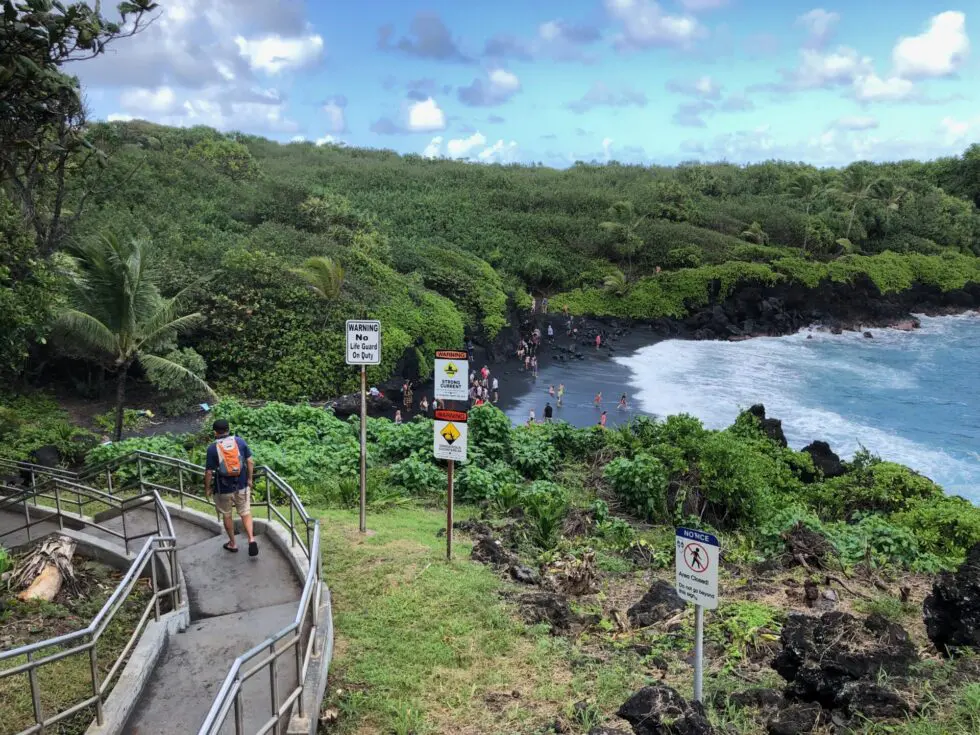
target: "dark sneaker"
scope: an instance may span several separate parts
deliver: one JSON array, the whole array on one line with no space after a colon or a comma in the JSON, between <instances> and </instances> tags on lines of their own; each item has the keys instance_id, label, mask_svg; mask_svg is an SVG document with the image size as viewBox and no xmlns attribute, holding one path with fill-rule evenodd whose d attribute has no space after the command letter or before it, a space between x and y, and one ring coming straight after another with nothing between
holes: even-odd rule
<instances>
[{"instance_id":1,"label":"dark sneaker","mask_svg":"<svg viewBox=\"0 0 980 735\"><path fill-rule=\"evenodd\" d=\"M251 541L249 544L249 550L248 552L250 557L254 557L258 555L258 545L256 541Z\"/></svg>"}]
</instances>

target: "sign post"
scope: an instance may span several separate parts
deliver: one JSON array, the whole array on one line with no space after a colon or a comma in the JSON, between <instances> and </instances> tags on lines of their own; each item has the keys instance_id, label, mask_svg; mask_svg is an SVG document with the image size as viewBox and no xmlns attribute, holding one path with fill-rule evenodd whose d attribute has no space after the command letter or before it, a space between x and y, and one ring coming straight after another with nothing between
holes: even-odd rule
<instances>
[{"instance_id":1,"label":"sign post","mask_svg":"<svg viewBox=\"0 0 980 735\"><path fill-rule=\"evenodd\" d=\"M448 460L447 526L447 559L452 560L454 501L454 465L456 461L465 461L467 457L467 412L441 409L435 412L434 433L434 456L438 459Z\"/></svg>"},{"instance_id":2,"label":"sign post","mask_svg":"<svg viewBox=\"0 0 980 735\"><path fill-rule=\"evenodd\" d=\"M361 533L366 533L366 398L367 391L366 366L380 364L381 335L380 322L375 320L347 320L346 325L346 362L350 365L360 365L361 400L360 427L360 482L359 529Z\"/></svg>"},{"instance_id":3,"label":"sign post","mask_svg":"<svg viewBox=\"0 0 980 735\"><path fill-rule=\"evenodd\" d=\"M676 529L676 550L675 557L676 579L676 591L679 597L695 604L695 650L694 699L702 703L703 659L703 609L716 609L718 605L718 567L720 546L717 538L711 534L680 527Z\"/></svg>"}]
</instances>

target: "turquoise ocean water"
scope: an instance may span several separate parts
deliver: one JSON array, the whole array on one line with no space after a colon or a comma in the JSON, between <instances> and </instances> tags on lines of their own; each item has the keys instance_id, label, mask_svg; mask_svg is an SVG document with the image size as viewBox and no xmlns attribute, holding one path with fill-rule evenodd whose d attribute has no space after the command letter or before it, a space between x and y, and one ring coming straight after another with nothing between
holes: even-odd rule
<instances>
[{"instance_id":1,"label":"turquoise ocean water","mask_svg":"<svg viewBox=\"0 0 980 735\"><path fill-rule=\"evenodd\" d=\"M859 332L840 335L806 331L787 337L753 339L745 342L667 341L642 348L630 355L615 358L618 367L624 368L634 412L666 415L684 412L698 416L709 428L723 428L731 423L741 408L764 402L769 415L781 419L789 444L798 449L815 439L825 439L840 456L848 458L862 445L883 458L903 463L932 478L948 491L980 503L980 314L922 319L922 328L911 333L873 328L874 339L865 339Z\"/></svg>"}]
</instances>

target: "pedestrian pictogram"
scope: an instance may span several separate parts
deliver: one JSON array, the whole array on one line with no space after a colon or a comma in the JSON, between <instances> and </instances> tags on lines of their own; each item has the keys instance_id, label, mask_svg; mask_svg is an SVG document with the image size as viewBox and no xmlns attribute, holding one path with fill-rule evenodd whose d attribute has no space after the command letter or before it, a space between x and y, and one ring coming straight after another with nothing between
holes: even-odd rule
<instances>
[{"instance_id":1,"label":"pedestrian pictogram","mask_svg":"<svg viewBox=\"0 0 980 735\"><path fill-rule=\"evenodd\" d=\"M702 573L706 571L709 565L708 554L704 547L694 541L685 546L684 551L684 561L693 572Z\"/></svg>"},{"instance_id":2,"label":"pedestrian pictogram","mask_svg":"<svg viewBox=\"0 0 980 735\"><path fill-rule=\"evenodd\" d=\"M459 431L453 423L447 423L440 433L447 443L447 444L452 445L461 435Z\"/></svg>"}]
</instances>

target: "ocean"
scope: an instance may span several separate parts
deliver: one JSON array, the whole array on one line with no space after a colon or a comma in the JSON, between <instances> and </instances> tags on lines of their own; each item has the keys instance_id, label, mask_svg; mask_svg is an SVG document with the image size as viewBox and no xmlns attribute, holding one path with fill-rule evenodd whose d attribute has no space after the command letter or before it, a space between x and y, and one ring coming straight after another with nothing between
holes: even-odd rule
<instances>
[{"instance_id":1,"label":"ocean","mask_svg":"<svg viewBox=\"0 0 980 735\"><path fill-rule=\"evenodd\" d=\"M505 410L514 423L524 423L532 409L540 422L550 386L565 383L567 391L563 407L555 409L555 418L580 426L595 425L604 409L611 427L641 415L693 414L711 428L721 429L731 424L741 409L763 402L770 417L781 419L790 446L799 449L816 439L824 440L843 458L850 458L862 446L885 459L903 463L933 479L949 493L958 494L980 503L980 314L936 318L920 317L923 328L910 332L872 328L873 340L853 332L837 335L807 330L787 337L759 338L738 342L669 340L643 346L643 336L635 333L617 347L612 359L585 347L586 360L545 362L537 380L516 373L511 383L517 394L505 397ZM617 409L617 400L626 392L628 409ZM602 408L593 406L593 396L602 390Z\"/></svg>"},{"instance_id":2,"label":"ocean","mask_svg":"<svg viewBox=\"0 0 980 735\"><path fill-rule=\"evenodd\" d=\"M912 332L872 328L873 340L856 333L801 332L791 336L732 342L670 340L644 347L627 356L615 357L614 362L628 370L629 393L639 412L658 415L686 413L699 417L709 429L730 426L740 409L763 402L769 416L781 419L790 446L798 449L819 438L846 459L862 446L885 459L906 464L942 485L947 492L980 501L980 314L935 318L921 317L922 328Z\"/></svg>"}]
</instances>

